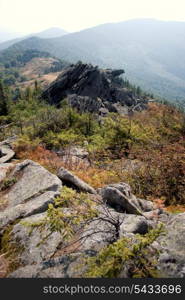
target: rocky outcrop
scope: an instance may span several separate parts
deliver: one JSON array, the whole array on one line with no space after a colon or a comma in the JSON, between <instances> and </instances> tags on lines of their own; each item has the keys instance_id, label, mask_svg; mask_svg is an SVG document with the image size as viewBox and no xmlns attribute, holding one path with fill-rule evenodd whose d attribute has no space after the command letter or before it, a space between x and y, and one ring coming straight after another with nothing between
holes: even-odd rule
<instances>
[{"instance_id":1,"label":"rocky outcrop","mask_svg":"<svg viewBox=\"0 0 185 300\"><path fill-rule=\"evenodd\" d=\"M68 255L66 255L52 259L47 260L39 264L33 265L29 265L20 268L9 275L10 278L77 278L81 277L81 274L85 271L84 262L84 257L90 256L96 254L93 252L85 251L82 253L75 253Z\"/></svg>"},{"instance_id":2,"label":"rocky outcrop","mask_svg":"<svg viewBox=\"0 0 185 300\"><path fill-rule=\"evenodd\" d=\"M7 198L9 207L15 207L16 205L25 203L34 198L35 198L44 193L50 191L54 193L58 192L62 185L61 181L54 175L49 172L44 168L38 164L30 160L26 160L21 163L17 164L15 168L11 174L11 177L15 177L17 181L12 187L5 197Z\"/></svg>"},{"instance_id":3,"label":"rocky outcrop","mask_svg":"<svg viewBox=\"0 0 185 300\"><path fill-rule=\"evenodd\" d=\"M59 195L62 186L62 182L60 181L58 177L52 174L38 164L30 160L26 160L21 163L17 164L10 174L8 179L11 184L8 189L4 191L2 196L6 204L6 209L0 213L0 229L2 229L10 223L21 217L24 217L36 214L46 210L49 203L52 203L56 196Z\"/></svg>"},{"instance_id":4,"label":"rocky outcrop","mask_svg":"<svg viewBox=\"0 0 185 300\"><path fill-rule=\"evenodd\" d=\"M64 168L60 168L58 172L58 176L63 182L65 184L71 187L73 187L80 191L89 193L94 194L96 194L96 192L92 187L76 176Z\"/></svg>"},{"instance_id":5,"label":"rocky outcrop","mask_svg":"<svg viewBox=\"0 0 185 300\"><path fill-rule=\"evenodd\" d=\"M118 239L124 236L128 233L137 234L135 233L143 234L147 233L151 228L155 226L155 223L153 223L141 216L134 215L130 215L123 213L116 212L115 210L106 206L102 204L102 205L98 207L99 214L98 218L96 218L84 229L81 249L85 250L89 250L98 251L104 247L114 242Z\"/></svg>"},{"instance_id":6,"label":"rocky outcrop","mask_svg":"<svg viewBox=\"0 0 185 300\"><path fill-rule=\"evenodd\" d=\"M100 193L104 202L109 205L113 207L118 211L126 212L126 213L139 215L143 215L143 212L151 211L154 209L153 204L152 202L140 199L138 199L131 193L131 189L129 185L122 182L118 184L114 184L106 186L105 188L99 189L99 193Z\"/></svg>"},{"instance_id":7,"label":"rocky outcrop","mask_svg":"<svg viewBox=\"0 0 185 300\"><path fill-rule=\"evenodd\" d=\"M59 195L59 191L57 192L48 191L44 193L23 204L19 204L13 207L6 208L3 212L0 212L0 229L3 228L9 224L13 223L16 220L20 218L25 218L36 214L41 213L47 210L49 204L54 202L55 197Z\"/></svg>"},{"instance_id":8,"label":"rocky outcrop","mask_svg":"<svg viewBox=\"0 0 185 300\"><path fill-rule=\"evenodd\" d=\"M117 77L124 73L124 70L120 70L100 69L89 64L78 63L63 70L57 79L43 92L42 97L48 101L51 104L59 105L62 99L66 99L69 104L81 112L87 111L97 113L100 115L104 115L108 112L128 113L128 108L131 107L136 110L141 110L146 108L146 100L136 98L132 92L127 89L122 87Z\"/></svg>"},{"instance_id":9,"label":"rocky outcrop","mask_svg":"<svg viewBox=\"0 0 185 300\"><path fill-rule=\"evenodd\" d=\"M15 156L15 152L13 151L9 145L3 144L5 145L0 145L0 164L8 162Z\"/></svg>"},{"instance_id":10,"label":"rocky outcrop","mask_svg":"<svg viewBox=\"0 0 185 300\"><path fill-rule=\"evenodd\" d=\"M49 228L45 227L41 229L37 224L43 221L46 217L46 212L41 214L37 214L24 219L13 227L13 229L11 233L12 237L12 242L18 240L23 250L20 256L20 260L21 264L27 265L32 264L37 264L45 260L50 258L54 253L59 245L63 240L63 238L60 232L50 232Z\"/></svg>"}]
</instances>

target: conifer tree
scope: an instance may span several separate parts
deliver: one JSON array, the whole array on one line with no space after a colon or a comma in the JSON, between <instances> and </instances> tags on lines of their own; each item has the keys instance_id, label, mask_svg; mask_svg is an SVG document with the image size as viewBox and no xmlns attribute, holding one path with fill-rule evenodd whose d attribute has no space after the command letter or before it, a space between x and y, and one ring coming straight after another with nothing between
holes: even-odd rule
<instances>
[{"instance_id":1,"label":"conifer tree","mask_svg":"<svg viewBox=\"0 0 185 300\"><path fill-rule=\"evenodd\" d=\"M0 115L7 115L8 113L8 107L7 103L8 101L5 91L2 81L0 81Z\"/></svg>"}]
</instances>

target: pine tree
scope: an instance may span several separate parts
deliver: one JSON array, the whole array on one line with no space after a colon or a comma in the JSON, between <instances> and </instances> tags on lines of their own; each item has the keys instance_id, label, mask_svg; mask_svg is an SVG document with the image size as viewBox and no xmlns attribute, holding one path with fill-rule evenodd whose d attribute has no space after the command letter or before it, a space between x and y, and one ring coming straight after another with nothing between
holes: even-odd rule
<instances>
[{"instance_id":1,"label":"pine tree","mask_svg":"<svg viewBox=\"0 0 185 300\"><path fill-rule=\"evenodd\" d=\"M7 103L8 101L5 91L2 81L0 81L0 115L7 115L8 113L8 107Z\"/></svg>"}]
</instances>

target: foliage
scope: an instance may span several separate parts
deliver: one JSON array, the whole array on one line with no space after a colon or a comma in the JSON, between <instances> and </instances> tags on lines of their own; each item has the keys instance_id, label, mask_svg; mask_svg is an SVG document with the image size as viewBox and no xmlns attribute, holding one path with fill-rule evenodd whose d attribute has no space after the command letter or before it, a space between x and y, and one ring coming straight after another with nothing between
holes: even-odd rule
<instances>
[{"instance_id":1,"label":"foliage","mask_svg":"<svg viewBox=\"0 0 185 300\"><path fill-rule=\"evenodd\" d=\"M14 185L17 181L18 180L14 177L9 177L11 178L5 178L0 184L0 191L3 191L9 188Z\"/></svg>"},{"instance_id":2,"label":"foliage","mask_svg":"<svg viewBox=\"0 0 185 300\"><path fill-rule=\"evenodd\" d=\"M129 181L133 188L135 193L139 196L146 198L151 195L157 198L165 198L165 205L176 204L185 204L184 190L185 178L185 161L184 142L180 140L178 143L174 143L170 145L166 145L161 148L163 149L151 149L150 152L144 150L140 156L142 160L142 167L134 171L131 177L130 175Z\"/></svg>"},{"instance_id":3,"label":"foliage","mask_svg":"<svg viewBox=\"0 0 185 300\"><path fill-rule=\"evenodd\" d=\"M42 242L43 242L54 232L60 232L65 242L66 241L70 241L75 234L78 227L83 227L86 222L96 216L97 216L96 203L89 199L87 195L83 193L79 193L67 187L63 187L60 195L55 200L54 204L49 204L46 217L41 221L37 223L26 223L22 222L23 225L31 227L31 232L35 227L39 227L42 232L45 228L50 232L45 235Z\"/></svg>"},{"instance_id":4,"label":"foliage","mask_svg":"<svg viewBox=\"0 0 185 300\"><path fill-rule=\"evenodd\" d=\"M32 59L36 57L48 57L51 55L47 52L43 51L39 51L35 49L30 49L22 51L17 49L14 49L14 51L11 51L11 49L7 49L6 51L1 52L0 59L0 63L4 64L6 68L17 67L23 66Z\"/></svg>"},{"instance_id":5,"label":"foliage","mask_svg":"<svg viewBox=\"0 0 185 300\"><path fill-rule=\"evenodd\" d=\"M129 277L137 277L144 278L157 277L156 259L158 255L157 251L152 252L151 245L158 237L162 232L162 225L160 225L155 229L151 230L150 232L143 236L136 234L136 241L133 243L132 239L124 237L109 245L105 247L99 252L97 256L89 258L87 261L88 267L84 277L94 277L113 278L117 278L121 273L124 269L126 264L129 268Z\"/></svg>"},{"instance_id":6,"label":"foliage","mask_svg":"<svg viewBox=\"0 0 185 300\"><path fill-rule=\"evenodd\" d=\"M5 94L5 89L1 81L0 82L0 116L3 115L7 115L8 113L8 99L6 93Z\"/></svg>"},{"instance_id":7,"label":"foliage","mask_svg":"<svg viewBox=\"0 0 185 300\"><path fill-rule=\"evenodd\" d=\"M17 241L15 241L12 231L13 227L19 220L18 220L13 224L9 225L3 233L2 237L1 238L1 244L0 255L4 255L7 260L8 264L7 274L8 273L12 272L15 270L19 267L21 266L20 257L21 253L24 251L24 247Z\"/></svg>"},{"instance_id":8,"label":"foliage","mask_svg":"<svg viewBox=\"0 0 185 300\"><path fill-rule=\"evenodd\" d=\"M41 94L36 83L34 89L28 89L20 94L19 99L8 104L8 115L0 118L3 125L11 122L11 135L15 134L20 137L16 146L17 158L29 158L37 161L50 170L55 173L60 166L65 166L65 163L61 161L54 151L63 150L75 145L85 146L89 152L90 166L89 168L82 166L78 169L73 166L72 162L68 162L67 167L72 170L80 177L95 187L100 187L111 182L125 181L131 184L134 193L141 197L146 198L153 197L153 199L164 198L166 205L177 204L184 204L184 196L183 189L185 177L185 159L184 128L185 120L184 113L173 106L168 104L150 103L147 110L127 116L120 116L119 114L109 113L100 123L97 115L86 113L80 113L70 107L63 101L60 108L49 105L40 100L39 95ZM140 168L130 170L122 167L122 160L136 160L140 162ZM7 136L9 128L7 130L4 136Z\"/></svg>"}]
</instances>

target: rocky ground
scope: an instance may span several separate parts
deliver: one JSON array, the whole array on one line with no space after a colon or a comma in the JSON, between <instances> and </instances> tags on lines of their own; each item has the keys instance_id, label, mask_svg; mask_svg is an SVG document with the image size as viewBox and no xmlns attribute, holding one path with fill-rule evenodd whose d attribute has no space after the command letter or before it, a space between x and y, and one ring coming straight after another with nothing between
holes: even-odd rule
<instances>
[{"instance_id":1,"label":"rocky ground","mask_svg":"<svg viewBox=\"0 0 185 300\"><path fill-rule=\"evenodd\" d=\"M11 147L11 140L0 143L0 220L1 250L0 261L1 275L13 278L28 277L57 277L61 278L68 277L83 277L87 266L83 262L84 257L93 257L102 249L124 237L131 239L133 245L138 233L142 236L162 223L165 229L150 246L150 252L158 250L157 267L160 277L185 277L185 213L175 215L167 213L163 210L156 207L152 202L136 198L132 193L130 186L125 183L112 184L96 190L64 168L59 169L57 176L51 173L34 161L26 160L19 162L14 159L15 154ZM69 243L65 242L63 231L57 230L56 224L52 223L54 230L49 226L39 226L47 218L48 208L51 204L56 205L56 197L64 194L66 186L84 195L93 201L97 214L83 223L77 224L73 223L74 236ZM78 206L73 202L69 207L63 210L63 219L67 218ZM125 265L118 277L129 277L129 266ZM83 216L83 210L79 213Z\"/></svg>"}]
</instances>

